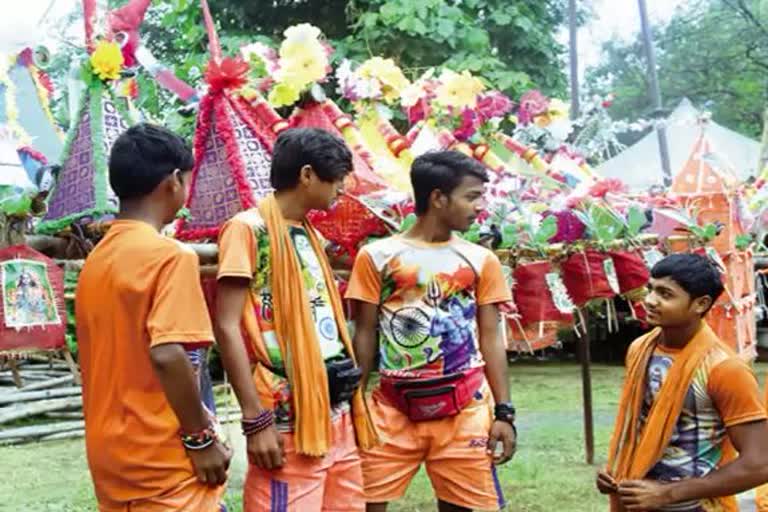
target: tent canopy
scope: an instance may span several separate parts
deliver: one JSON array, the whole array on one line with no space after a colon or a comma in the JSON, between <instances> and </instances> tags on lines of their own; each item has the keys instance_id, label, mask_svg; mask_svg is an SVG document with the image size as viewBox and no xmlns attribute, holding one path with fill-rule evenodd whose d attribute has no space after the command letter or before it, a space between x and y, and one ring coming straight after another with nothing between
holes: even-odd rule
<instances>
[{"instance_id":1,"label":"tent canopy","mask_svg":"<svg viewBox=\"0 0 768 512\"><path fill-rule=\"evenodd\" d=\"M712 152L718 156L726 167L731 168L740 179L755 175L761 146L757 141L717 124L711 120L707 122L700 122L701 113L685 97L669 116L666 131L669 149L672 177L676 176L683 168L688 160L695 144L699 141L704 129ZM663 185L663 172L660 158L657 134L655 130L650 132L638 142L602 164L597 169L599 175L606 178L619 178L633 191L643 191L654 185Z\"/></svg>"}]
</instances>

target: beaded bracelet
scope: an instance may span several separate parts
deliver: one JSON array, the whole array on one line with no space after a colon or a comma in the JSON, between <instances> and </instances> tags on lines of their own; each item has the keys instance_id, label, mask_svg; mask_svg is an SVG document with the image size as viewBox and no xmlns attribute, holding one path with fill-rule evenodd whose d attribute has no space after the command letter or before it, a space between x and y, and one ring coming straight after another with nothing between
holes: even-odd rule
<instances>
[{"instance_id":1,"label":"beaded bracelet","mask_svg":"<svg viewBox=\"0 0 768 512\"><path fill-rule=\"evenodd\" d=\"M254 418L243 418L241 421L242 430L244 436L250 436L261 432L274 424L274 417L271 410L264 410Z\"/></svg>"},{"instance_id":2,"label":"beaded bracelet","mask_svg":"<svg viewBox=\"0 0 768 512\"><path fill-rule=\"evenodd\" d=\"M202 450L210 446L215 443L218 437L213 427L210 425L203 430L195 433L187 433L181 430L179 434L184 447L190 450Z\"/></svg>"}]
</instances>

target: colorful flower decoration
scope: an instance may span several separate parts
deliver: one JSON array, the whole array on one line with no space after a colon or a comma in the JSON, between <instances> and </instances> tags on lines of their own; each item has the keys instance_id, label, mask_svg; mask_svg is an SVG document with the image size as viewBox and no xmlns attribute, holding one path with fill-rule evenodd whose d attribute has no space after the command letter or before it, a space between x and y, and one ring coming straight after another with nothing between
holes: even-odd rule
<instances>
[{"instance_id":1,"label":"colorful flower decoration","mask_svg":"<svg viewBox=\"0 0 768 512\"><path fill-rule=\"evenodd\" d=\"M492 119L498 119L503 118L513 110L515 104L505 95L498 91L491 91L483 94L478 98L476 110L478 114L483 121L489 121Z\"/></svg>"},{"instance_id":2,"label":"colorful flower decoration","mask_svg":"<svg viewBox=\"0 0 768 512\"><path fill-rule=\"evenodd\" d=\"M247 75L249 68L248 64L240 57L235 58L225 57L220 63L212 59L209 63L205 73L205 79L212 91L218 91L226 89L236 89L243 86L247 83Z\"/></svg>"},{"instance_id":3,"label":"colorful flower decoration","mask_svg":"<svg viewBox=\"0 0 768 512\"><path fill-rule=\"evenodd\" d=\"M466 107L475 108L478 96L485 88L484 84L477 78L472 76L470 72L465 70L460 74L450 70L444 70L439 79L440 84L437 89L436 94L436 101L440 106L461 109Z\"/></svg>"},{"instance_id":4,"label":"colorful flower decoration","mask_svg":"<svg viewBox=\"0 0 768 512\"><path fill-rule=\"evenodd\" d=\"M399 98L401 93L410 83L401 70L392 59L384 59L380 57L374 57L364 62L356 72L361 78L375 80L379 82L382 97L387 102L394 102Z\"/></svg>"},{"instance_id":5,"label":"colorful flower decoration","mask_svg":"<svg viewBox=\"0 0 768 512\"><path fill-rule=\"evenodd\" d=\"M285 38L282 43L279 50L278 68L274 73L275 85L269 96L270 103L276 107L288 105L290 100L296 101L300 96L302 92L306 90L314 83L324 81L330 69L329 60L333 50L330 46L321 41L322 34L320 29L309 24L304 23L287 28L284 34Z\"/></svg>"},{"instance_id":6,"label":"colorful flower decoration","mask_svg":"<svg viewBox=\"0 0 768 512\"><path fill-rule=\"evenodd\" d=\"M539 90L532 90L527 92L521 97L519 109L517 115L518 120L521 125L526 125L532 122L535 117L546 113L549 105L550 100L543 95Z\"/></svg>"},{"instance_id":7,"label":"colorful flower decoration","mask_svg":"<svg viewBox=\"0 0 768 512\"><path fill-rule=\"evenodd\" d=\"M90 58L90 62L93 73L104 81L118 79L124 63L124 58L120 49L119 45L113 42L102 40L97 44L95 49Z\"/></svg>"}]
</instances>

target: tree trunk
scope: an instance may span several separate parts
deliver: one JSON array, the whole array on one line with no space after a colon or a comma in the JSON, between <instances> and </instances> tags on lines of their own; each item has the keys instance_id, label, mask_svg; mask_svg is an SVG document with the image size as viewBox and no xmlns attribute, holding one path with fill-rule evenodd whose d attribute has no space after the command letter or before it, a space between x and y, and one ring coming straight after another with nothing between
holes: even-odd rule
<instances>
[{"instance_id":1,"label":"tree trunk","mask_svg":"<svg viewBox=\"0 0 768 512\"><path fill-rule=\"evenodd\" d=\"M756 176L760 176L763 171L768 167L768 100L766 106L763 112L763 128L761 140L761 146L760 157L756 171Z\"/></svg>"}]
</instances>

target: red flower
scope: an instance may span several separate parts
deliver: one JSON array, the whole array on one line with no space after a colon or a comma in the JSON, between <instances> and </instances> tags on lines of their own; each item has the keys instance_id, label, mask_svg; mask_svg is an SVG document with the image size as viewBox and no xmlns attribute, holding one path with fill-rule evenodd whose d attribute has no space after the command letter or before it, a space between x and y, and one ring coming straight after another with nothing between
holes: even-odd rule
<instances>
[{"instance_id":1,"label":"red flower","mask_svg":"<svg viewBox=\"0 0 768 512\"><path fill-rule=\"evenodd\" d=\"M240 87L247 83L247 74L249 70L249 65L240 57L234 58L226 57L219 63L212 59L209 63L205 73L205 79L212 91L220 91L226 89L232 89Z\"/></svg>"}]
</instances>

